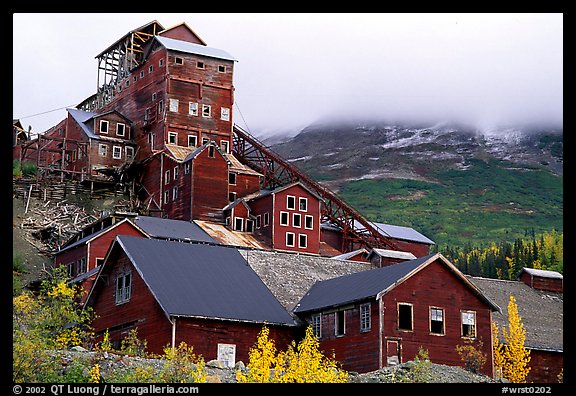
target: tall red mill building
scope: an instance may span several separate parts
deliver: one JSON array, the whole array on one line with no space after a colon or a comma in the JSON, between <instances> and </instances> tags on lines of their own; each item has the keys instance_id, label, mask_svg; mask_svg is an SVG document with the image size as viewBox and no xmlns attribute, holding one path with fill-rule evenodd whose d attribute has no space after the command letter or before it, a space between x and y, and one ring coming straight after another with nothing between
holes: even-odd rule
<instances>
[{"instance_id":1,"label":"tall red mill building","mask_svg":"<svg viewBox=\"0 0 576 396\"><path fill-rule=\"evenodd\" d=\"M122 228L131 221L119 222L112 232L86 230L56 254L63 265L76 269L77 278L93 281L89 299L102 319L93 323L97 332L109 329L116 342L134 325L151 337L158 348L176 340L195 341L207 359L217 358L225 351L233 350L243 360L262 323L273 323L278 336L286 342L301 333L301 325L313 324L322 346L336 351L348 370L375 369L392 361L405 362L413 358L419 342L427 343L434 361L459 365L455 346L471 335L462 329L474 326L473 338L484 336L485 351L490 354L490 327L496 306L461 275L444 257L428 255L434 242L411 228L370 222L340 198L270 150L233 122L235 58L225 51L208 46L185 22L167 29L155 21L130 31L95 57L98 63L98 92L69 110L66 119L35 139L15 139L13 155L23 161L35 162L42 170L85 183L128 186L139 216L188 221L203 229L212 238L207 246L180 246L188 242L157 241L146 238L130 239ZM243 316L220 301L215 312L198 316L197 307L186 307L186 312L165 308L166 302L190 292L173 286L177 280L183 289L190 283L174 275L169 280L160 260L148 260L142 252L166 249L166 255L179 251L202 251L212 261L211 251L223 251L219 246L242 247L244 259L234 256L235 267L228 273L218 273L224 265L209 277L226 291L234 281L234 271L239 271L256 285L242 295L254 303L255 313L264 315L255 320L245 312ZM379 298L378 302L365 286L352 289L361 293L361 299L341 301L342 288L336 286L324 295L311 295L330 279L349 285L357 278L343 276L376 267L398 285L392 290L376 278L370 280ZM173 269L194 277L210 275L184 253L172 261ZM265 296L274 309L258 313L256 289L266 292L258 277L273 294ZM304 310L304 302L329 299L313 309ZM407 316L399 308L410 309L410 327L400 328ZM159 291L172 293L168 299L151 299ZM354 352L361 343L368 350L361 356ZM103 282L106 276L117 272L123 275ZM378 304L389 307L383 319ZM160 229L171 229L169 224L157 224ZM484 372L490 374L493 368L485 367ZM446 302L448 296L457 303Z\"/></svg>"}]
</instances>

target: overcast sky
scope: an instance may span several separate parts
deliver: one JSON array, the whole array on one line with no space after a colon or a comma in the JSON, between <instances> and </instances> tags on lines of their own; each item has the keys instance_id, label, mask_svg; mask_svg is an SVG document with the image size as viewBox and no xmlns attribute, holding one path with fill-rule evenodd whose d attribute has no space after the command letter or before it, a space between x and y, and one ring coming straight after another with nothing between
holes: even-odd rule
<instances>
[{"instance_id":1,"label":"overcast sky","mask_svg":"<svg viewBox=\"0 0 576 396\"><path fill-rule=\"evenodd\" d=\"M225 50L237 59L234 78L236 104L233 109L235 122L255 134L286 129L301 128L317 120L336 117L398 119L457 119L472 122L482 128L505 123L540 121L561 123L563 115L563 15L559 13L448 14L322 13L304 14L300 13L162 14L103 13L21 14L13 14L13 116L37 132L44 131L66 117L64 107L73 107L97 91L97 55L131 30L156 20L166 28L184 22L210 46Z\"/></svg>"}]
</instances>

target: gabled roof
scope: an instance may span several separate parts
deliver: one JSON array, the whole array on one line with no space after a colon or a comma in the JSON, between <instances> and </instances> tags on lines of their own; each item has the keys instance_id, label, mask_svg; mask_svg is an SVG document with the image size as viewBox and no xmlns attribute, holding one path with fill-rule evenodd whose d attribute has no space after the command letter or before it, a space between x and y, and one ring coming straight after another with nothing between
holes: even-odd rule
<instances>
[{"instance_id":1,"label":"gabled roof","mask_svg":"<svg viewBox=\"0 0 576 396\"><path fill-rule=\"evenodd\" d=\"M190 241L209 243L218 243L211 237L200 227L196 223L187 221L148 216L141 216L139 215L131 220L134 224L152 238L169 239L176 239Z\"/></svg>"},{"instance_id":2,"label":"gabled roof","mask_svg":"<svg viewBox=\"0 0 576 396\"><path fill-rule=\"evenodd\" d=\"M555 279L563 279L563 275L560 273L556 271L545 270L530 268L524 267L520 272L520 273L525 272L532 276Z\"/></svg>"},{"instance_id":3,"label":"gabled roof","mask_svg":"<svg viewBox=\"0 0 576 396\"><path fill-rule=\"evenodd\" d=\"M161 36L173 30L183 27L189 31L193 36L201 42L201 44L206 45L206 42L196 33L184 22L175 25L169 28L167 28L157 33Z\"/></svg>"},{"instance_id":4,"label":"gabled roof","mask_svg":"<svg viewBox=\"0 0 576 396\"><path fill-rule=\"evenodd\" d=\"M283 191L291 188L295 186L299 186L310 194L317 198L319 200L323 199L319 195L307 187L302 183L298 181L282 186L280 186L272 190L262 190L256 193L250 194L245 197L246 200L253 200L262 198L271 195L276 194Z\"/></svg>"},{"instance_id":5,"label":"gabled roof","mask_svg":"<svg viewBox=\"0 0 576 396\"><path fill-rule=\"evenodd\" d=\"M369 252L366 248L361 248L356 250L338 255L336 256L330 257L331 259L340 260L349 260L358 255L365 255L369 256Z\"/></svg>"},{"instance_id":6,"label":"gabled roof","mask_svg":"<svg viewBox=\"0 0 576 396\"><path fill-rule=\"evenodd\" d=\"M205 244L192 244L154 239L149 239L126 236L117 236L99 273L98 278L113 264L110 257L114 249L122 249L162 309L168 317L189 317L287 325L295 325L294 320L236 250L232 248ZM88 299L92 298L99 283L97 279Z\"/></svg>"},{"instance_id":7,"label":"gabled roof","mask_svg":"<svg viewBox=\"0 0 576 396\"><path fill-rule=\"evenodd\" d=\"M525 344L526 348L554 351L563 351L563 293L540 290L532 288L521 281L513 281L467 276L484 294L502 308L500 312L494 314L493 319L500 329L508 326L508 309L509 299L512 294L515 298L519 314L526 332Z\"/></svg>"},{"instance_id":8,"label":"gabled roof","mask_svg":"<svg viewBox=\"0 0 576 396\"><path fill-rule=\"evenodd\" d=\"M316 283L300 301L293 312L298 313L313 311L344 305L371 298L379 298L410 277L435 261L439 261L462 280L465 285L482 300L494 310L499 310L499 307L483 295L478 288L465 278L463 274L438 252L414 260L406 261L397 264L356 273Z\"/></svg>"},{"instance_id":9,"label":"gabled roof","mask_svg":"<svg viewBox=\"0 0 576 396\"><path fill-rule=\"evenodd\" d=\"M158 41L164 47L169 50L200 55L213 58L232 61L236 61L236 59L226 51L219 49L189 42L160 36L155 36L154 39Z\"/></svg>"},{"instance_id":10,"label":"gabled roof","mask_svg":"<svg viewBox=\"0 0 576 396\"><path fill-rule=\"evenodd\" d=\"M94 132L92 122L95 118L103 116L108 114L115 113L124 119L130 124L132 123L131 120L126 117L119 112L115 110L113 110L102 113L89 112L73 108L66 108L67 111L72 117L80 127L83 132L91 139L100 139L104 138L106 140L120 140L109 136L103 136L99 135Z\"/></svg>"}]
</instances>

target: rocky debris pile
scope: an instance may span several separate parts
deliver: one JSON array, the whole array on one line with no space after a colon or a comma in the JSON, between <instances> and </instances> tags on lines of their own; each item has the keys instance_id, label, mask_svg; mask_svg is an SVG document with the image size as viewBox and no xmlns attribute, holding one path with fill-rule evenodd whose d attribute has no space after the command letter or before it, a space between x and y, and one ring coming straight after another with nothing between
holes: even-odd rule
<instances>
[{"instance_id":1,"label":"rocky debris pile","mask_svg":"<svg viewBox=\"0 0 576 396\"><path fill-rule=\"evenodd\" d=\"M84 361L88 367L97 363L99 366L102 379L117 377L118 372L146 368L160 371L164 362L160 359L154 359L116 354L112 353L87 351L80 347L76 347L72 350L60 351L64 371L71 362L78 359ZM349 383L391 383L414 382L414 371L418 366L413 362L407 362L400 365L385 368L367 373L349 373ZM425 382L434 383L491 383L498 382L482 374L476 374L459 367L431 363L427 366ZM225 368L221 361L213 360L206 362L205 369L207 374L206 381L210 383L236 383L236 371L246 369L243 362L237 362L234 368Z\"/></svg>"}]
</instances>

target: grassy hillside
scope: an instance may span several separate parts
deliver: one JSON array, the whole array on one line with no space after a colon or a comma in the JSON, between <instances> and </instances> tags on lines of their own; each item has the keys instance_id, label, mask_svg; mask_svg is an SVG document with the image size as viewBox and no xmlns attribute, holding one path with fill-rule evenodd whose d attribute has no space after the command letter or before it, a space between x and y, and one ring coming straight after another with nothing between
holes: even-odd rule
<instances>
[{"instance_id":1,"label":"grassy hillside","mask_svg":"<svg viewBox=\"0 0 576 396\"><path fill-rule=\"evenodd\" d=\"M464 170L433 170L431 176L440 183L403 179L368 179L355 181L344 184L338 194L372 221L413 227L435 241L439 248L448 244L462 246L467 243L479 244L503 240L513 241L516 237L523 237L526 230L533 230L537 233L555 229L559 231L563 230L563 192L562 177L534 168L518 167L508 162L495 160L470 160Z\"/></svg>"}]
</instances>

